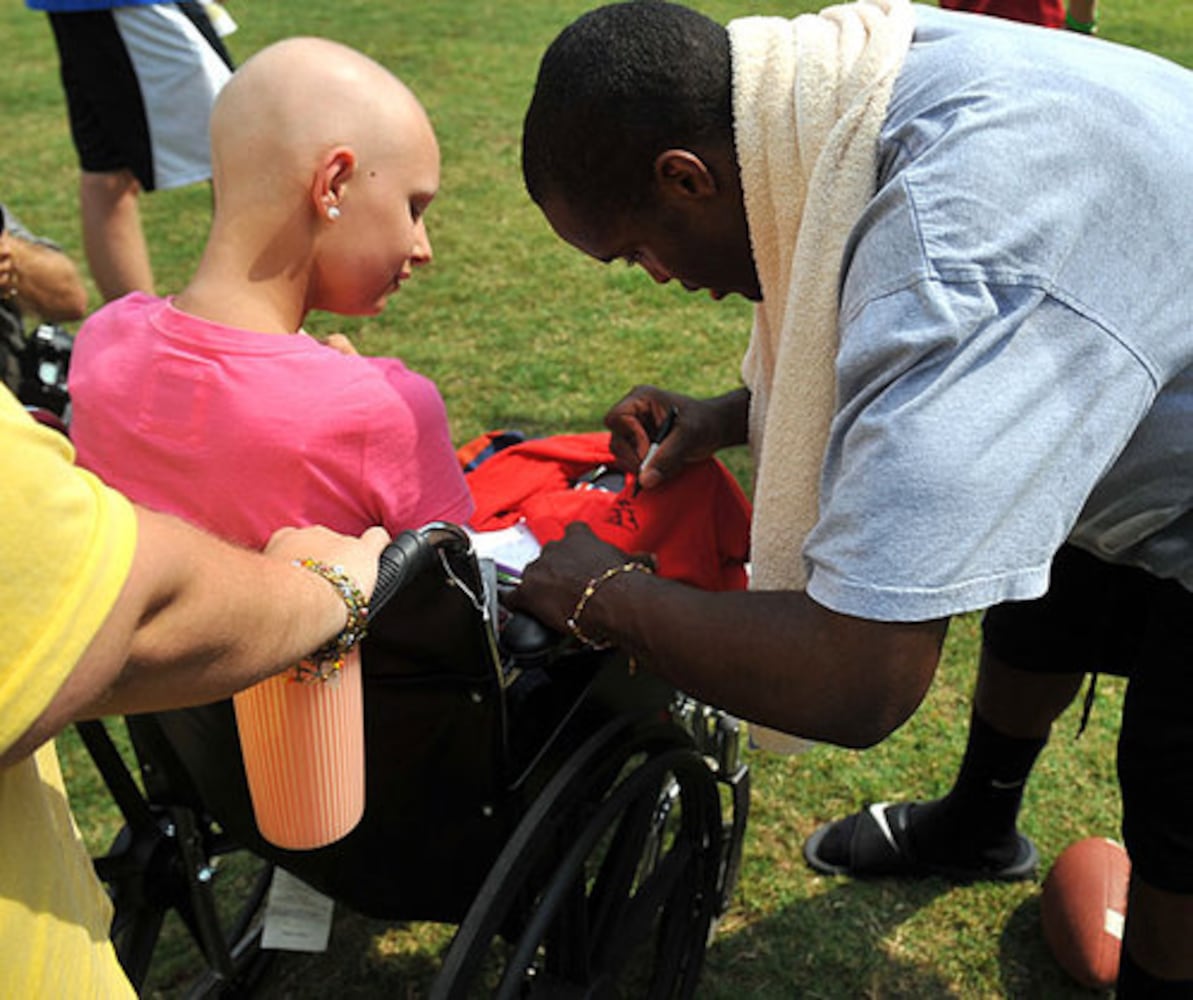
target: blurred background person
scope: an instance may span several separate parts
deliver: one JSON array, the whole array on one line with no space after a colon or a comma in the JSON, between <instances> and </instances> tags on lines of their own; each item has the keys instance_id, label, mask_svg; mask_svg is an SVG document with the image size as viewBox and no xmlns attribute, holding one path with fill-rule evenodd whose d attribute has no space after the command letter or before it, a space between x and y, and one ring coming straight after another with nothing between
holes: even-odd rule
<instances>
[{"instance_id":1,"label":"blurred background person","mask_svg":"<svg viewBox=\"0 0 1193 1000\"><path fill-rule=\"evenodd\" d=\"M940 0L939 6L946 9L985 14L1055 28L1066 28L1083 33L1092 34L1096 27L1096 0L1073 0L1066 6L1063 0Z\"/></svg>"},{"instance_id":2,"label":"blurred background person","mask_svg":"<svg viewBox=\"0 0 1193 1000\"><path fill-rule=\"evenodd\" d=\"M53 324L82 319L88 304L87 291L74 261L54 243L31 232L4 204L0 202L0 380L16 394L21 390L22 359L26 353L31 320Z\"/></svg>"},{"instance_id":3,"label":"blurred background person","mask_svg":"<svg viewBox=\"0 0 1193 1000\"><path fill-rule=\"evenodd\" d=\"M200 2L160 3L149 0L25 0L29 8L46 12L55 36L72 137L80 161L80 204L84 247L91 275L102 297L109 301L135 290L153 293L154 282L150 256L141 225L139 201L140 192L179 187L209 179L208 123L213 100L231 73L232 61Z\"/></svg>"}]
</instances>

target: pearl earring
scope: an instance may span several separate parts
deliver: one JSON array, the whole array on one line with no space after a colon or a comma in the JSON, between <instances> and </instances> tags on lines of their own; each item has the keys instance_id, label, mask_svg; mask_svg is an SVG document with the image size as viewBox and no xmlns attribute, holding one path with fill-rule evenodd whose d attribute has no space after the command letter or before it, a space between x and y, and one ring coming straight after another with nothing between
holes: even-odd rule
<instances>
[{"instance_id":1,"label":"pearl earring","mask_svg":"<svg viewBox=\"0 0 1193 1000\"><path fill-rule=\"evenodd\" d=\"M337 206L333 205L327 209L327 216L329 220L334 221L338 220L341 215L341 211Z\"/></svg>"}]
</instances>

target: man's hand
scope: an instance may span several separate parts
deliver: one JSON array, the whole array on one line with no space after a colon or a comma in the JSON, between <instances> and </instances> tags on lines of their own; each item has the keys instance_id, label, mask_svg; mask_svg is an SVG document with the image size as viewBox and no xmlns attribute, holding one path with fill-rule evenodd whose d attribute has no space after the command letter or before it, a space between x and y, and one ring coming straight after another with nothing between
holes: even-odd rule
<instances>
[{"instance_id":1,"label":"man's hand","mask_svg":"<svg viewBox=\"0 0 1193 1000\"><path fill-rule=\"evenodd\" d=\"M264 550L266 555L287 562L309 558L332 565L341 566L346 574L354 580L366 597L371 597L376 582L380 555L390 540L389 534L381 527L370 528L359 538L341 535L322 527L284 528L274 533Z\"/></svg>"},{"instance_id":2,"label":"man's hand","mask_svg":"<svg viewBox=\"0 0 1193 1000\"><path fill-rule=\"evenodd\" d=\"M671 408L675 407L677 414L673 427L642 474L640 484L643 489L654 488L678 474L685 465L705 460L724 447L744 443L748 396L742 390L712 399L701 400L642 384L633 389L606 413L605 423L612 433L611 448L620 469L636 472Z\"/></svg>"},{"instance_id":3,"label":"man's hand","mask_svg":"<svg viewBox=\"0 0 1193 1000\"><path fill-rule=\"evenodd\" d=\"M19 277L13 252L14 239L6 232L0 232L0 299L15 299L18 292L19 286Z\"/></svg>"},{"instance_id":4,"label":"man's hand","mask_svg":"<svg viewBox=\"0 0 1193 1000\"><path fill-rule=\"evenodd\" d=\"M359 354L359 353L348 337L340 333L332 333L326 337L323 341L325 345L339 353L350 356Z\"/></svg>"},{"instance_id":5,"label":"man's hand","mask_svg":"<svg viewBox=\"0 0 1193 1000\"><path fill-rule=\"evenodd\" d=\"M609 579L586 604L579 625L586 636L610 642L634 656L639 664L695 697L742 717L801 736L860 749L880 741L912 715L931 684L949 621L891 623L862 620L830 611L798 591L710 592L648 574L626 572ZM588 582L631 556L597 539L586 525L571 525L562 539L544 546L541 557L526 567L521 585L506 598L509 607L528 612L553 629L568 633L566 622Z\"/></svg>"},{"instance_id":6,"label":"man's hand","mask_svg":"<svg viewBox=\"0 0 1193 1000\"><path fill-rule=\"evenodd\" d=\"M508 596L506 602L511 609L526 611L548 627L565 634L568 630L566 624L587 584L608 569L625 563L630 557L621 550L599 539L585 523L577 522L568 526L562 539L546 543L538 558L525 568L521 583Z\"/></svg>"},{"instance_id":7,"label":"man's hand","mask_svg":"<svg viewBox=\"0 0 1193 1000\"><path fill-rule=\"evenodd\" d=\"M87 293L75 264L61 251L44 245L29 242L6 231L0 233L0 298L15 300L22 312L28 311L48 322L66 322L82 318L87 308Z\"/></svg>"}]
</instances>

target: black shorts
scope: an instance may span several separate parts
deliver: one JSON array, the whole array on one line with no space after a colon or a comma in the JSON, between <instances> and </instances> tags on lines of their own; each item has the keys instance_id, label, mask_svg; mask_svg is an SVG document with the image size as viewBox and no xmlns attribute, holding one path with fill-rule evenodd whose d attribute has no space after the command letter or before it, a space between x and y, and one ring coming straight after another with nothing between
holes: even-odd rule
<instances>
[{"instance_id":1,"label":"black shorts","mask_svg":"<svg viewBox=\"0 0 1193 1000\"><path fill-rule=\"evenodd\" d=\"M97 173L130 170L145 190L177 187L209 178L208 122L213 101L232 70L228 54L198 2L183 2L49 15L59 53L61 79L67 102L72 137L83 171Z\"/></svg>"},{"instance_id":2,"label":"black shorts","mask_svg":"<svg viewBox=\"0 0 1193 1000\"><path fill-rule=\"evenodd\" d=\"M1128 678L1118 749L1118 770L1123 802L1123 837L1137 873L1151 885L1173 892L1193 894L1193 593L1174 581L1163 580L1136 568L1112 565L1074 547L1064 546L1054 560L1049 592L1035 601L1006 603L987 611L983 625L984 644L1002 661L1021 670L1048 673L1096 671Z\"/></svg>"}]
</instances>

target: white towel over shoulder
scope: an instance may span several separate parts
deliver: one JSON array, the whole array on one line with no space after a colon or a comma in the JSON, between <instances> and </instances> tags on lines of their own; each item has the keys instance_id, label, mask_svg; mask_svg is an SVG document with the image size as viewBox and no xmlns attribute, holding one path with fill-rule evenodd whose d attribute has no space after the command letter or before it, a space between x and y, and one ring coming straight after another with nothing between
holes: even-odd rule
<instances>
[{"instance_id":1,"label":"white towel over shoulder","mask_svg":"<svg viewBox=\"0 0 1193 1000\"><path fill-rule=\"evenodd\" d=\"M800 589L807 581L802 545L818 516L820 475L835 403L835 369L841 257L849 233L875 191L877 144L893 85L910 44L915 20L909 0L861 0L790 19L759 16L732 21L728 27L732 49L735 139L755 262L763 294L741 373L751 393L750 438L756 469L751 553L753 589Z\"/></svg>"}]
</instances>

